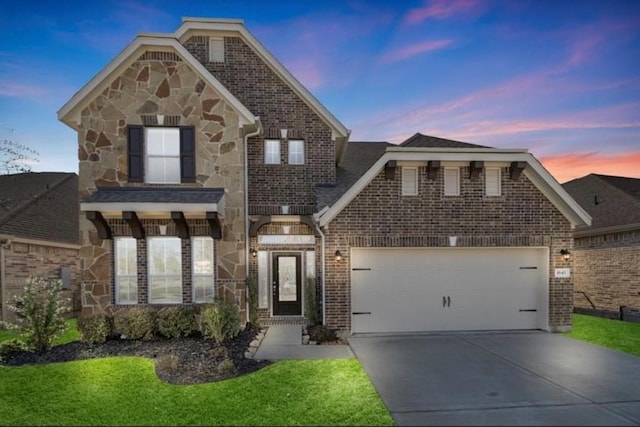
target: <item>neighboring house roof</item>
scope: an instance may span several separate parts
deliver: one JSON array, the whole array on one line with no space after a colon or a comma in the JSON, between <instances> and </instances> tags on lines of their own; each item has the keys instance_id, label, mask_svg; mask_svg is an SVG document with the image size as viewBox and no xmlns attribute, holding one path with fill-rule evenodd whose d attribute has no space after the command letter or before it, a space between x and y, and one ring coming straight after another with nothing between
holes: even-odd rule
<instances>
[{"instance_id":1,"label":"neighboring house roof","mask_svg":"<svg viewBox=\"0 0 640 427\"><path fill-rule=\"evenodd\" d=\"M58 118L76 130L80 121L80 112L85 105L92 100L148 48L170 48L192 67L207 83L213 87L241 114L241 125L252 125L259 126L257 118L230 92L194 57L180 44L193 34L204 34L213 35L218 34L238 36L260 56L265 62L331 129L337 144L336 158L340 158L347 144L350 131L334 116L245 28L243 20L220 19L183 18L181 26L172 34L160 34L154 33L140 34L116 57L73 96L58 112Z\"/></svg>"},{"instance_id":2,"label":"neighboring house roof","mask_svg":"<svg viewBox=\"0 0 640 427\"><path fill-rule=\"evenodd\" d=\"M55 242L79 244L78 212L78 176L74 173L58 172L20 173L21 174L0 175L0 234L31 239Z\"/></svg>"},{"instance_id":3,"label":"neighboring house roof","mask_svg":"<svg viewBox=\"0 0 640 427\"><path fill-rule=\"evenodd\" d=\"M133 211L144 213L179 211L187 213L197 212L202 213L209 211L216 212L222 210L222 204L224 193L224 188L178 188L146 187L99 187L96 191L81 201L81 211L100 211L105 213L120 216L122 211Z\"/></svg>"},{"instance_id":4,"label":"neighboring house roof","mask_svg":"<svg viewBox=\"0 0 640 427\"><path fill-rule=\"evenodd\" d=\"M412 147L435 148L437 147L442 148L488 148L490 147L463 142L426 135L419 133L418 132L400 144L401 147Z\"/></svg>"},{"instance_id":5,"label":"neighboring house roof","mask_svg":"<svg viewBox=\"0 0 640 427\"><path fill-rule=\"evenodd\" d=\"M362 142L350 141L343 156L336 169L336 185L317 185L316 190L317 208L321 209L325 206L330 206L342 196L384 153L386 148L393 145L386 142Z\"/></svg>"},{"instance_id":6,"label":"neighboring house roof","mask_svg":"<svg viewBox=\"0 0 640 427\"><path fill-rule=\"evenodd\" d=\"M537 159L526 150L521 149L467 148L435 147L410 147L402 146L387 146L384 153L348 190L338 197L332 205L315 215L321 226L325 226L335 218L381 171L388 161L425 162L430 160L462 162L477 161L510 163L515 162L525 162L526 166L523 172L527 177L574 226L591 224L591 219L588 213L575 201L540 163Z\"/></svg>"},{"instance_id":7,"label":"neighboring house roof","mask_svg":"<svg viewBox=\"0 0 640 427\"><path fill-rule=\"evenodd\" d=\"M576 236L580 236L635 229L640 229L640 179L624 177L593 174L588 175L568 182L562 185L568 193L592 216L593 220L590 227L582 227L576 231Z\"/></svg>"}]
</instances>

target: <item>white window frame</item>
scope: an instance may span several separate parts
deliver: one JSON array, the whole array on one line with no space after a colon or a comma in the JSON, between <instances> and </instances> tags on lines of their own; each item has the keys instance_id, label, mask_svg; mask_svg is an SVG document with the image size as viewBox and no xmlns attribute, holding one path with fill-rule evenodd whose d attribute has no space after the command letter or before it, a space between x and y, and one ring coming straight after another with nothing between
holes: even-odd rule
<instances>
[{"instance_id":1,"label":"white window frame","mask_svg":"<svg viewBox=\"0 0 640 427\"><path fill-rule=\"evenodd\" d=\"M485 170L485 192L486 196L501 196L501 168L497 167L486 167ZM490 181L493 180L493 182Z\"/></svg>"},{"instance_id":2,"label":"white window frame","mask_svg":"<svg viewBox=\"0 0 640 427\"><path fill-rule=\"evenodd\" d=\"M460 196L460 167L444 167L444 187L443 191L445 196ZM452 180L456 180L453 183ZM451 187L456 186L453 188Z\"/></svg>"},{"instance_id":3,"label":"white window frame","mask_svg":"<svg viewBox=\"0 0 640 427\"><path fill-rule=\"evenodd\" d=\"M147 267L148 289L148 300L150 304L179 304L183 303L182 296L183 283L182 278L182 248L181 239L177 237L159 236L156 236L147 238ZM152 272L153 265L151 259L153 255L152 247L154 242L158 242L162 240L169 241L167 240L177 241L179 246L180 250L177 260L179 265L179 273L166 273L166 268L164 272ZM164 279L178 279L180 284L181 291L175 300L154 300L152 283L155 278ZM166 263L166 250L164 262Z\"/></svg>"},{"instance_id":4,"label":"white window frame","mask_svg":"<svg viewBox=\"0 0 640 427\"><path fill-rule=\"evenodd\" d=\"M129 237L114 237L114 265L115 269L114 273L115 293L115 303L121 305L132 305L138 303L137 297L138 291L137 268L137 242L135 238ZM127 268L128 274L119 274L120 269L119 252L123 250L133 250L136 261L134 266L130 266L127 261ZM135 288L134 292L135 298L132 300L126 300L121 299L121 285L124 279L133 279L133 283L135 283ZM133 267L133 272L129 271L131 267ZM128 255L124 258L128 260ZM130 288L128 292L133 292ZM128 286L132 286L129 283Z\"/></svg>"},{"instance_id":5,"label":"white window frame","mask_svg":"<svg viewBox=\"0 0 640 427\"><path fill-rule=\"evenodd\" d=\"M402 167L402 196L418 196L418 177L419 175L417 167Z\"/></svg>"},{"instance_id":6,"label":"white window frame","mask_svg":"<svg viewBox=\"0 0 640 427\"><path fill-rule=\"evenodd\" d=\"M281 164L281 141L277 139L265 139L264 148L265 160L264 158L265 164Z\"/></svg>"},{"instance_id":7,"label":"white window frame","mask_svg":"<svg viewBox=\"0 0 640 427\"><path fill-rule=\"evenodd\" d=\"M180 146L180 128L176 127L147 127L145 130L145 182L155 184L177 184L181 183ZM150 176L151 169L150 164L150 159L162 159L166 162L171 161L174 167L173 169L178 171L175 177L168 176L168 169L164 162L161 179L152 179ZM151 154L152 150L150 149L152 144L162 144L163 149L166 153L167 148L173 149L170 151L176 151L177 153L173 152L160 154ZM167 137L172 133L174 138L177 142L177 147L167 147L168 146Z\"/></svg>"},{"instance_id":8,"label":"white window frame","mask_svg":"<svg viewBox=\"0 0 640 427\"><path fill-rule=\"evenodd\" d=\"M224 63L225 59L224 38L220 37L209 37L209 49L208 56L209 62L220 63Z\"/></svg>"},{"instance_id":9,"label":"white window frame","mask_svg":"<svg viewBox=\"0 0 640 427\"><path fill-rule=\"evenodd\" d=\"M195 303L202 303L211 302L216 295L215 276L215 245L214 241L211 237L203 236L196 236L191 238L192 277L192 301ZM197 285L198 279L204 279L211 283L211 287L208 292L205 286L205 294L204 298L197 298ZM203 252L199 253L198 242L206 242L211 245L211 259L205 259ZM196 264L200 262L210 262L210 271L206 272L197 272Z\"/></svg>"},{"instance_id":10,"label":"white window frame","mask_svg":"<svg viewBox=\"0 0 640 427\"><path fill-rule=\"evenodd\" d=\"M305 153L304 140L288 140L288 163L296 165L305 165Z\"/></svg>"},{"instance_id":11,"label":"white window frame","mask_svg":"<svg viewBox=\"0 0 640 427\"><path fill-rule=\"evenodd\" d=\"M258 308L262 309L269 308L269 304L271 292L270 281L270 257L268 251L258 251L257 255L258 275Z\"/></svg>"}]
</instances>

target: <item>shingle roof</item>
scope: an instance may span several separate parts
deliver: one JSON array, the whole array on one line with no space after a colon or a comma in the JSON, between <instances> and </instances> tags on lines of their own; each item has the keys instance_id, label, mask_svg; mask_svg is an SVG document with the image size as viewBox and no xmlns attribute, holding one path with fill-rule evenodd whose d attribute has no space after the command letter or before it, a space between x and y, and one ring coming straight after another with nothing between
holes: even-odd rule
<instances>
[{"instance_id":1,"label":"shingle roof","mask_svg":"<svg viewBox=\"0 0 640 427\"><path fill-rule=\"evenodd\" d=\"M57 172L31 172L0 176L0 233L14 236L48 241L78 244L79 240L78 221L78 177L75 173Z\"/></svg>"},{"instance_id":2,"label":"shingle roof","mask_svg":"<svg viewBox=\"0 0 640 427\"><path fill-rule=\"evenodd\" d=\"M473 144L447 139L432 136L424 135L420 133L417 133L412 136L400 144L401 147L412 147L435 148L490 148L485 146Z\"/></svg>"},{"instance_id":3,"label":"shingle roof","mask_svg":"<svg viewBox=\"0 0 640 427\"><path fill-rule=\"evenodd\" d=\"M563 184L565 190L592 216L592 227L581 227L579 231L594 231L602 228L624 226L634 224L640 224L640 179L605 175L592 174L573 180Z\"/></svg>"},{"instance_id":4,"label":"shingle roof","mask_svg":"<svg viewBox=\"0 0 640 427\"><path fill-rule=\"evenodd\" d=\"M395 145L385 142L360 142L352 141L348 143L346 151L341 161L336 170L336 185L320 185L316 186L317 207L319 211L326 206L330 206L342 196L384 153L386 148Z\"/></svg>"},{"instance_id":5,"label":"shingle roof","mask_svg":"<svg viewBox=\"0 0 640 427\"><path fill-rule=\"evenodd\" d=\"M86 203L120 203L124 202L177 203L218 203L224 194L224 188L173 188L155 187L151 188L123 187L99 187L96 192L90 195L81 202Z\"/></svg>"}]
</instances>

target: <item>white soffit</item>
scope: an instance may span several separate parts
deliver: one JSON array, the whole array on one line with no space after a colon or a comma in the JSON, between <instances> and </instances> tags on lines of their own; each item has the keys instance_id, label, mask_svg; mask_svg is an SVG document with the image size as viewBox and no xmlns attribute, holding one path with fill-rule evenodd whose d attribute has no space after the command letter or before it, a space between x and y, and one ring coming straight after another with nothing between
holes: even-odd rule
<instances>
[{"instance_id":1,"label":"white soffit","mask_svg":"<svg viewBox=\"0 0 640 427\"><path fill-rule=\"evenodd\" d=\"M433 160L459 162L482 161L486 163L503 162L526 162L528 167L523 172L530 180L573 225L591 225L591 217L563 188L543 166L527 150L519 149L463 148L459 149L439 148L419 148L389 147L381 158L337 201L322 214L315 217L319 220L320 226L326 226L375 178L390 160L401 161L426 161Z\"/></svg>"},{"instance_id":2,"label":"white soffit","mask_svg":"<svg viewBox=\"0 0 640 427\"><path fill-rule=\"evenodd\" d=\"M258 119L232 94L199 62L171 35L161 34L149 34L138 36L97 74L65 103L58 112L58 119L76 129L80 122L80 113L83 108L111 83L113 78L119 75L136 60L141 54L150 49L175 52L203 79L205 83L214 88L222 97L228 103L240 114L240 125L254 124Z\"/></svg>"}]
</instances>

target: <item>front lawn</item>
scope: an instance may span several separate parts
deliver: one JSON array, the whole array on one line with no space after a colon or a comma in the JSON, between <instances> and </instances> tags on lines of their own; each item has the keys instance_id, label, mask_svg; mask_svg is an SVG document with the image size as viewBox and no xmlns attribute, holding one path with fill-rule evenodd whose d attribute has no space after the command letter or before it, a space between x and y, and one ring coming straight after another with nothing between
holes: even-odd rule
<instances>
[{"instance_id":1,"label":"front lawn","mask_svg":"<svg viewBox=\"0 0 640 427\"><path fill-rule=\"evenodd\" d=\"M225 381L197 385L179 386L163 383L156 377L153 360L133 357L115 357L36 366L14 367L0 367L0 424L5 425L393 425L393 421L357 359L280 361L254 373Z\"/></svg>"},{"instance_id":2,"label":"front lawn","mask_svg":"<svg viewBox=\"0 0 640 427\"><path fill-rule=\"evenodd\" d=\"M628 322L575 313L573 316L573 331L564 334L570 337L606 347L635 355L640 357L640 323Z\"/></svg>"}]
</instances>

